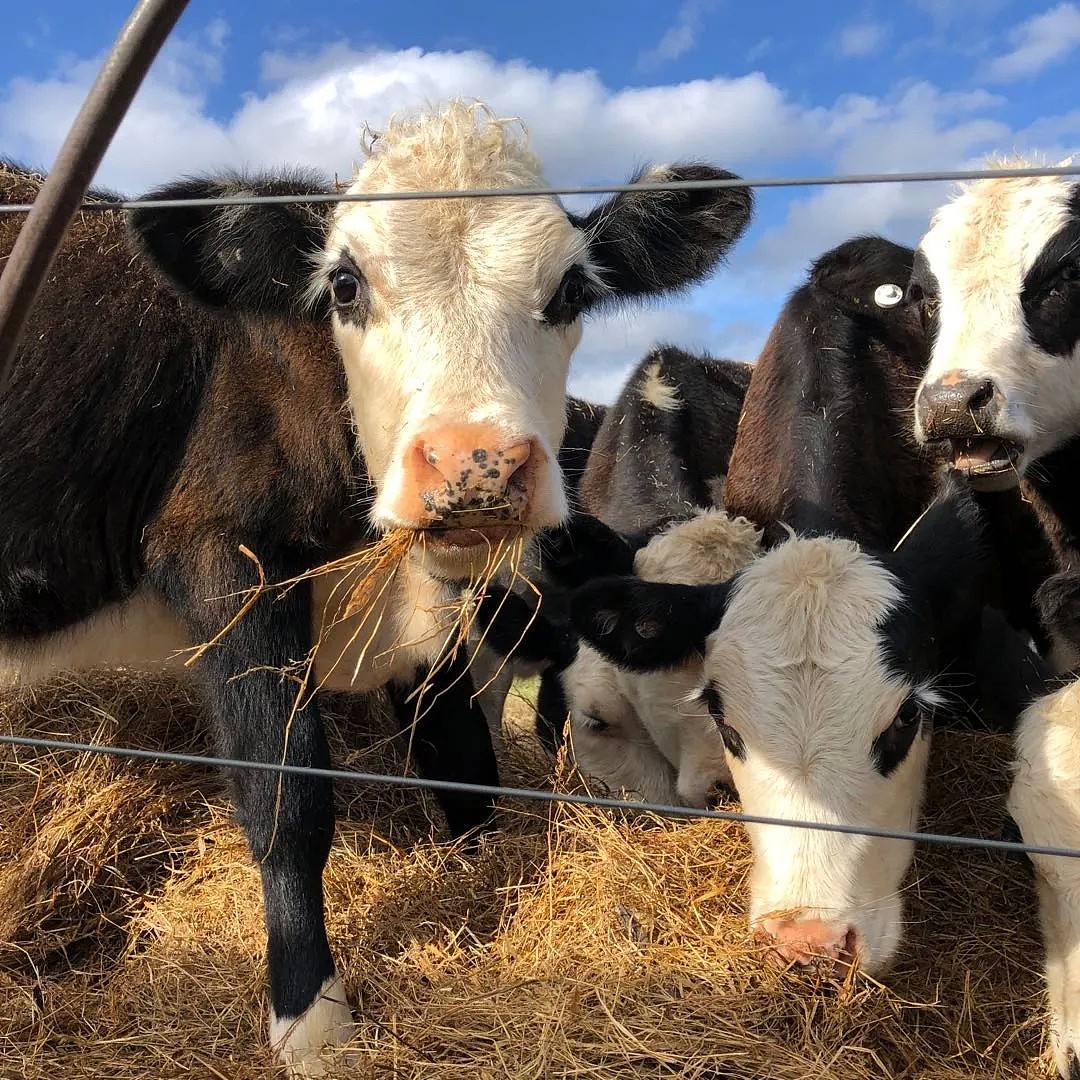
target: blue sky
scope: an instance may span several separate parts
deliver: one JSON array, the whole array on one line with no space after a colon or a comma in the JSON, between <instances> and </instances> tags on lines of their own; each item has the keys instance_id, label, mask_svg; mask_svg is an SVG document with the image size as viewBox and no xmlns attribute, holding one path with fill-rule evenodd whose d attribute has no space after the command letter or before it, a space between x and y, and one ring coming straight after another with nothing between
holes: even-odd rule
<instances>
[{"instance_id":1,"label":"blue sky","mask_svg":"<svg viewBox=\"0 0 1080 1080\"><path fill-rule=\"evenodd\" d=\"M193 0L132 109L98 176L101 182L131 194L180 174L212 168L305 162L346 177L358 157L359 133L365 121L377 129L389 113L453 96L483 98L500 114L522 116L555 183L620 181L639 163L688 157L709 159L744 175L969 167L991 152L1034 153L1053 163L1080 147L1080 3L920 0L750 4L719 0L663 4L641 0L524 3L430 0L299 5L281 0ZM571 388L596 400L612 399L631 364L659 340L752 360L786 296L817 255L850 236L870 230L912 244L950 190L945 184L760 191L756 220L723 269L695 291L649 308L590 322L574 366ZM45 0L7 10L0 51L0 154L47 168L106 50L129 11L128 3Z\"/></svg>"}]
</instances>

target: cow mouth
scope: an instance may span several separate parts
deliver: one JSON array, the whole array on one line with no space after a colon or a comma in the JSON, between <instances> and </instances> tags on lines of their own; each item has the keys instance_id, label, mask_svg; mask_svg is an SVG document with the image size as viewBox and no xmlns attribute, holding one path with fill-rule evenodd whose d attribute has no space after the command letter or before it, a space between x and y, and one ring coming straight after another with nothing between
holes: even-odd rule
<instances>
[{"instance_id":1,"label":"cow mouth","mask_svg":"<svg viewBox=\"0 0 1080 1080\"><path fill-rule=\"evenodd\" d=\"M492 546L504 541L513 539L523 534L524 526L518 522L510 522L467 525L456 523L452 526L436 525L427 526L420 531L426 544L440 548L448 548L452 547L469 548L485 545Z\"/></svg>"},{"instance_id":2,"label":"cow mouth","mask_svg":"<svg viewBox=\"0 0 1080 1080\"><path fill-rule=\"evenodd\" d=\"M1022 446L1009 440L990 437L958 438L950 440L953 466L972 482L1006 479L1015 482L1019 477L1018 463L1023 451Z\"/></svg>"}]
</instances>

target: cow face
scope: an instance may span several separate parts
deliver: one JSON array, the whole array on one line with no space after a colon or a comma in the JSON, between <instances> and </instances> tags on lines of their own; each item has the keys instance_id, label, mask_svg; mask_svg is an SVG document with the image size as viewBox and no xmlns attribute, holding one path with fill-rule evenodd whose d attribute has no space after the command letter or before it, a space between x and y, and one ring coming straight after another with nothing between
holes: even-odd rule
<instances>
[{"instance_id":1,"label":"cow face","mask_svg":"<svg viewBox=\"0 0 1080 1080\"><path fill-rule=\"evenodd\" d=\"M359 449L377 492L369 516L376 528L424 529L425 551L443 577L462 577L487 559L491 541L561 522L568 511L557 456L566 423L566 366L581 336L583 316L602 305L670 292L707 276L749 223L753 198L746 187L714 191L621 193L582 217L569 214L554 197L536 196L344 202L329 214L302 207L260 206L141 211L133 223L146 249L177 285L212 306L331 321L344 366ZM392 123L377 137L348 190L351 195L546 186L522 131L482 107L453 102L443 110ZM681 181L731 177L730 173L700 164L652 169L640 179ZM160 190L154 197L221 191L219 181L195 181Z\"/></svg>"},{"instance_id":2,"label":"cow face","mask_svg":"<svg viewBox=\"0 0 1080 1080\"><path fill-rule=\"evenodd\" d=\"M576 630L604 656L631 670L653 670L681 663L696 652L704 658L698 710L712 717L723 740L732 777L745 811L753 815L904 830L916 827L923 792L932 714L939 701L934 682L950 660L954 644L979 612L980 520L970 494L952 479L944 496L932 506L898 552L873 556L849 541L830 537L792 538L754 561L725 586L679 586L615 577L586 585L573 596L572 615ZM881 972L895 953L902 931L901 883L912 856L912 842L761 825L747 825L754 851L750 907L751 928L766 942L772 960L830 968L853 961L865 972Z\"/></svg>"},{"instance_id":3,"label":"cow face","mask_svg":"<svg viewBox=\"0 0 1080 1080\"><path fill-rule=\"evenodd\" d=\"M915 433L919 441L950 439L955 463L977 486L989 490L1014 486L1031 463L1063 444L1080 426L1080 186L1059 177L984 180L967 185L958 197L937 212L918 248L908 298L922 303L933 341L930 363L916 396Z\"/></svg>"},{"instance_id":4,"label":"cow face","mask_svg":"<svg viewBox=\"0 0 1080 1080\"><path fill-rule=\"evenodd\" d=\"M429 545L441 548L443 561L486 554L487 541L561 523L568 510L556 456L565 430L565 386L570 357L581 337L583 316L607 302L666 291L686 284L711 268L749 221L749 196L742 190L737 197L616 197L583 218L569 214L554 197L455 199L342 203L332 219L321 277L332 304L335 333L345 366L353 415L367 464L379 490L371 515L376 526L427 529ZM352 182L350 193L545 186L544 177L520 130L479 108L456 104L442 112L389 126ZM650 180L728 175L709 168L679 167L649 171Z\"/></svg>"}]
</instances>

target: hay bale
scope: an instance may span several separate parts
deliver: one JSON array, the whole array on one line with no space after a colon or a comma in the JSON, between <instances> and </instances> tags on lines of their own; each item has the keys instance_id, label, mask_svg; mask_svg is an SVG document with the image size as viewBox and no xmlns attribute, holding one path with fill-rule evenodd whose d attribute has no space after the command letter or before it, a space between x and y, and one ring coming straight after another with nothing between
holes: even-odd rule
<instances>
[{"instance_id":1,"label":"hay bale","mask_svg":"<svg viewBox=\"0 0 1080 1080\"><path fill-rule=\"evenodd\" d=\"M360 1064L343 1076L424 1080L665 1077L851 1080L992 1078L1026 1080L1048 1076L1034 896L1025 860L921 845L909 888L909 942L887 988L862 978L815 987L796 975L766 971L745 932L746 840L738 824L619 817L597 809L509 802L501 810L502 829L471 860L440 839L442 824L433 800L416 792L381 789L340 791L341 821L327 873L328 927L346 986L361 1006ZM3 757L0 900L6 945L0 947L0 1077L96 1080L190 1077L244 1080L278 1075L264 1046L263 937L258 879L216 779L194 770L136 762L108 763L16 751ZM174 688L111 677L98 685L59 684L3 704L3 727L145 744L198 746L195 704ZM981 734L948 734L935 741L927 828L994 836L1002 818L1009 740ZM360 721L333 701L327 717L337 761L350 768L396 771L401 759L388 748L392 726L375 703ZM550 786L549 764L528 734L532 713L512 695L503 767L505 783ZM558 783L580 791L580 779L559 777Z\"/></svg>"}]
</instances>

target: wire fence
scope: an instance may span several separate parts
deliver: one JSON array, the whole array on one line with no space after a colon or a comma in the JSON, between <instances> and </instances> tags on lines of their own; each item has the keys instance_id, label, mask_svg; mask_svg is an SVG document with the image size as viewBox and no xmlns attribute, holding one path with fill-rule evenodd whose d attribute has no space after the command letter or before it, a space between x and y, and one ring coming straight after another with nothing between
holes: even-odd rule
<instances>
[{"instance_id":1,"label":"wire fence","mask_svg":"<svg viewBox=\"0 0 1080 1080\"><path fill-rule=\"evenodd\" d=\"M51 235L33 241L41 247L16 276L11 258L0 281L0 385L5 382L25 311L46 271L64 228L74 213L200 207L430 200L434 199L575 196L644 192L715 191L732 188L766 188L942 182L1041 177L1080 177L1080 164L1010 168L894 172L792 177L729 178L688 181L641 180L632 183L390 192L334 192L287 195L244 195L172 199L85 199L91 173L102 157L148 67L185 6L187 0L141 0L118 39L62 150L57 165L65 164L64 193L50 176L37 203L0 205L0 214L35 213L48 220ZM552 804L570 804L674 818L707 819L839 833L1030 855L1080 857L1080 850L1042 846L1007 840L890 829L839 823L773 818L736 811L693 808L540 790L467 784L412 776L378 774L112 746L26 736L0 735L0 743L12 746L218 768L310 776L350 784L367 784L525 799Z\"/></svg>"},{"instance_id":2,"label":"wire fence","mask_svg":"<svg viewBox=\"0 0 1080 1080\"><path fill-rule=\"evenodd\" d=\"M79 209L85 212L121 211L143 209L174 209L216 206L236 206L432 200L459 198L489 198L534 197L642 192L713 191L735 188L791 188L817 186L866 185L897 183L952 182L988 179L1016 179L1057 176L1080 177L1080 165L965 170L943 170L916 172L887 172L795 177L725 178L685 181L644 181L615 184L480 188L454 190L440 189L386 192L334 192L274 195L245 195L160 199L91 199L83 202ZM27 213L33 208L33 203L0 204L0 213Z\"/></svg>"},{"instance_id":3,"label":"wire fence","mask_svg":"<svg viewBox=\"0 0 1080 1080\"><path fill-rule=\"evenodd\" d=\"M27 736L1 735L0 744L46 750L102 755L164 763L304 776L357 785L376 785L497 797L526 799L542 803L576 805L673 818L715 820L889 839L1017 854L1080 858L1080 850L1029 844L1019 841L907 830L895 830L871 826L770 817L742 812L660 804L527 788L472 784L413 776L373 773L227 758L205 755L122 747Z\"/></svg>"}]
</instances>

